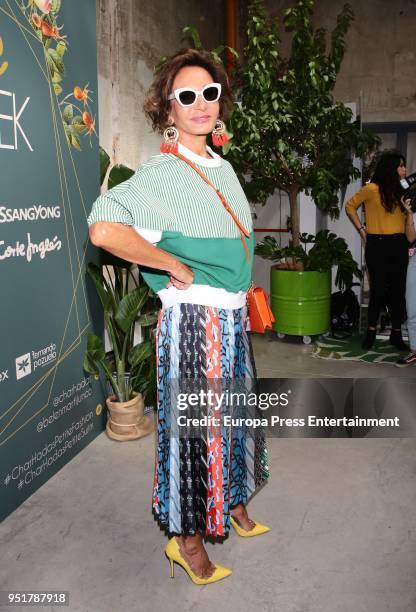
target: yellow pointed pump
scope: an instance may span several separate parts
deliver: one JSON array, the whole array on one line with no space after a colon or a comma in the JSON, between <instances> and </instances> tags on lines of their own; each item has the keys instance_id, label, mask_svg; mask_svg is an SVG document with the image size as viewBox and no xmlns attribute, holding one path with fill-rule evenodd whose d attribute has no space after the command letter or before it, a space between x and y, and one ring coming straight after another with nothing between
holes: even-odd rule
<instances>
[{"instance_id":1,"label":"yellow pointed pump","mask_svg":"<svg viewBox=\"0 0 416 612\"><path fill-rule=\"evenodd\" d=\"M246 530L239 526L237 522L231 516L230 518L231 524L237 532L239 536L244 537L251 537L263 534L271 530L271 528L263 524L255 522L255 527L250 530Z\"/></svg>"},{"instance_id":2,"label":"yellow pointed pump","mask_svg":"<svg viewBox=\"0 0 416 612\"><path fill-rule=\"evenodd\" d=\"M165 553L170 562L171 574L172 579L174 576L174 562L175 562L182 566L188 574L192 581L196 584L203 585L215 582L227 577L232 574L232 570L218 564L215 564L216 569L210 577L206 578L202 578L196 575L192 570L189 565L181 555L178 543L175 537L172 537L168 542L165 548Z\"/></svg>"}]
</instances>

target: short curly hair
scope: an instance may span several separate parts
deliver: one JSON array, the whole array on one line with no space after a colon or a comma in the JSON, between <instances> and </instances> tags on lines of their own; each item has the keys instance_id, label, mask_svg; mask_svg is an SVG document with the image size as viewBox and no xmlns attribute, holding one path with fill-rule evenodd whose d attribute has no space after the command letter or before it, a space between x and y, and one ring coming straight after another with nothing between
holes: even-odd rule
<instances>
[{"instance_id":1,"label":"short curly hair","mask_svg":"<svg viewBox=\"0 0 416 612\"><path fill-rule=\"evenodd\" d=\"M225 119L228 117L234 102L232 93L227 75L222 65L214 61L210 53L203 50L199 50L191 48L185 48L180 50L161 65L156 74L156 76L148 92L143 108L145 115L151 122L154 131L162 133L169 124L168 117L170 110L170 102L168 98L172 91L172 86L175 78L180 69L186 66L198 66L203 68L209 72L215 82L221 83L222 89L219 101L220 109L220 118Z\"/></svg>"}]
</instances>

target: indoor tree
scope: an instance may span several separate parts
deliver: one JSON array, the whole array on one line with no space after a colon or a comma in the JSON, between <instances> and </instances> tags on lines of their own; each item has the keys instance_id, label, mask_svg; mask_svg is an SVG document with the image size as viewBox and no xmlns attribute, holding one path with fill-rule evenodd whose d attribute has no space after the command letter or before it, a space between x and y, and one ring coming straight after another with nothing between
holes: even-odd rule
<instances>
[{"instance_id":1,"label":"indoor tree","mask_svg":"<svg viewBox=\"0 0 416 612\"><path fill-rule=\"evenodd\" d=\"M285 58L282 51L278 20L269 18L262 0L255 0L250 3L247 30L248 42L244 52L244 63L240 63L234 76L237 102L228 125L232 136L224 151L238 173L249 201L263 203L277 188L287 193L290 204L290 225L293 248L300 245L300 223L297 202L299 192L303 191L312 197L317 207L332 218L339 217L339 190L361 174L352 161L353 154L363 157L377 145L378 138L370 132L361 129L359 120L352 121L352 111L342 103L334 101L332 93L345 51L345 37L353 17L351 6L346 3L337 18L337 24L329 36L324 28L315 28L312 22L314 0L299 0L284 13L283 25L292 35L290 56Z\"/></svg>"}]
</instances>

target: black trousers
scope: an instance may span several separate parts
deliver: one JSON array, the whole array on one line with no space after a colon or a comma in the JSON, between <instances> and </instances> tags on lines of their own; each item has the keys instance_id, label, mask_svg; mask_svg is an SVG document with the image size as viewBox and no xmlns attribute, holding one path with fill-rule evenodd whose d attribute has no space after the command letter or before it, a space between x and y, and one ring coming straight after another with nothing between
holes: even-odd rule
<instances>
[{"instance_id":1,"label":"black trousers","mask_svg":"<svg viewBox=\"0 0 416 612\"><path fill-rule=\"evenodd\" d=\"M368 327L376 327L382 307L387 304L394 329L400 329L405 315L405 305L406 277L408 261L408 242L404 234L381 235L377 234L368 234L365 249L365 256L370 282L370 295L368 311Z\"/></svg>"}]
</instances>

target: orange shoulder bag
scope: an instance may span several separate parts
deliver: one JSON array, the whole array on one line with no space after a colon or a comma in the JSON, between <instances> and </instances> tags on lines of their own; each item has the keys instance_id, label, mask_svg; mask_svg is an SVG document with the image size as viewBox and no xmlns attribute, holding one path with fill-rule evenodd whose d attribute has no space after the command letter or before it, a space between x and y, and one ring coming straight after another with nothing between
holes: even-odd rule
<instances>
[{"instance_id":1,"label":"orange shoulder bag","mask_svg":"<svg viewBox=\"0 0 416 612\"><path fill-rule=\"evenodd\" d=\"M268 329L272 329L272 323L275 322L275 318L269 304L268 296L264 289L260 287L257 287L252 284L247 293L247 301L249 313L250 325L250 330L259 333L264 333Z\"/></svg>"},{"instance_id":2,"label":"orange shoulder bag","mask_svg":"<svg viewBox=\"0 0 416 612\"><path fill-rule=\"evenodd\" d=\"M255 287L253 282L247 292L247 302L251 332L264 333L268 328L272 330L272 324L275 320L275 318L269 304L267 293L260 287ZM246 253L246 258L249 259L249 253L245 238L251 235L240 222L224 196L213 184L208 178L194 163L178 152L175 152L174 155L181 159L194 169L198 174L208 185L214 189L224 207L234 220L240 232L240 236Z\"/></svg>"}]
</instances>

